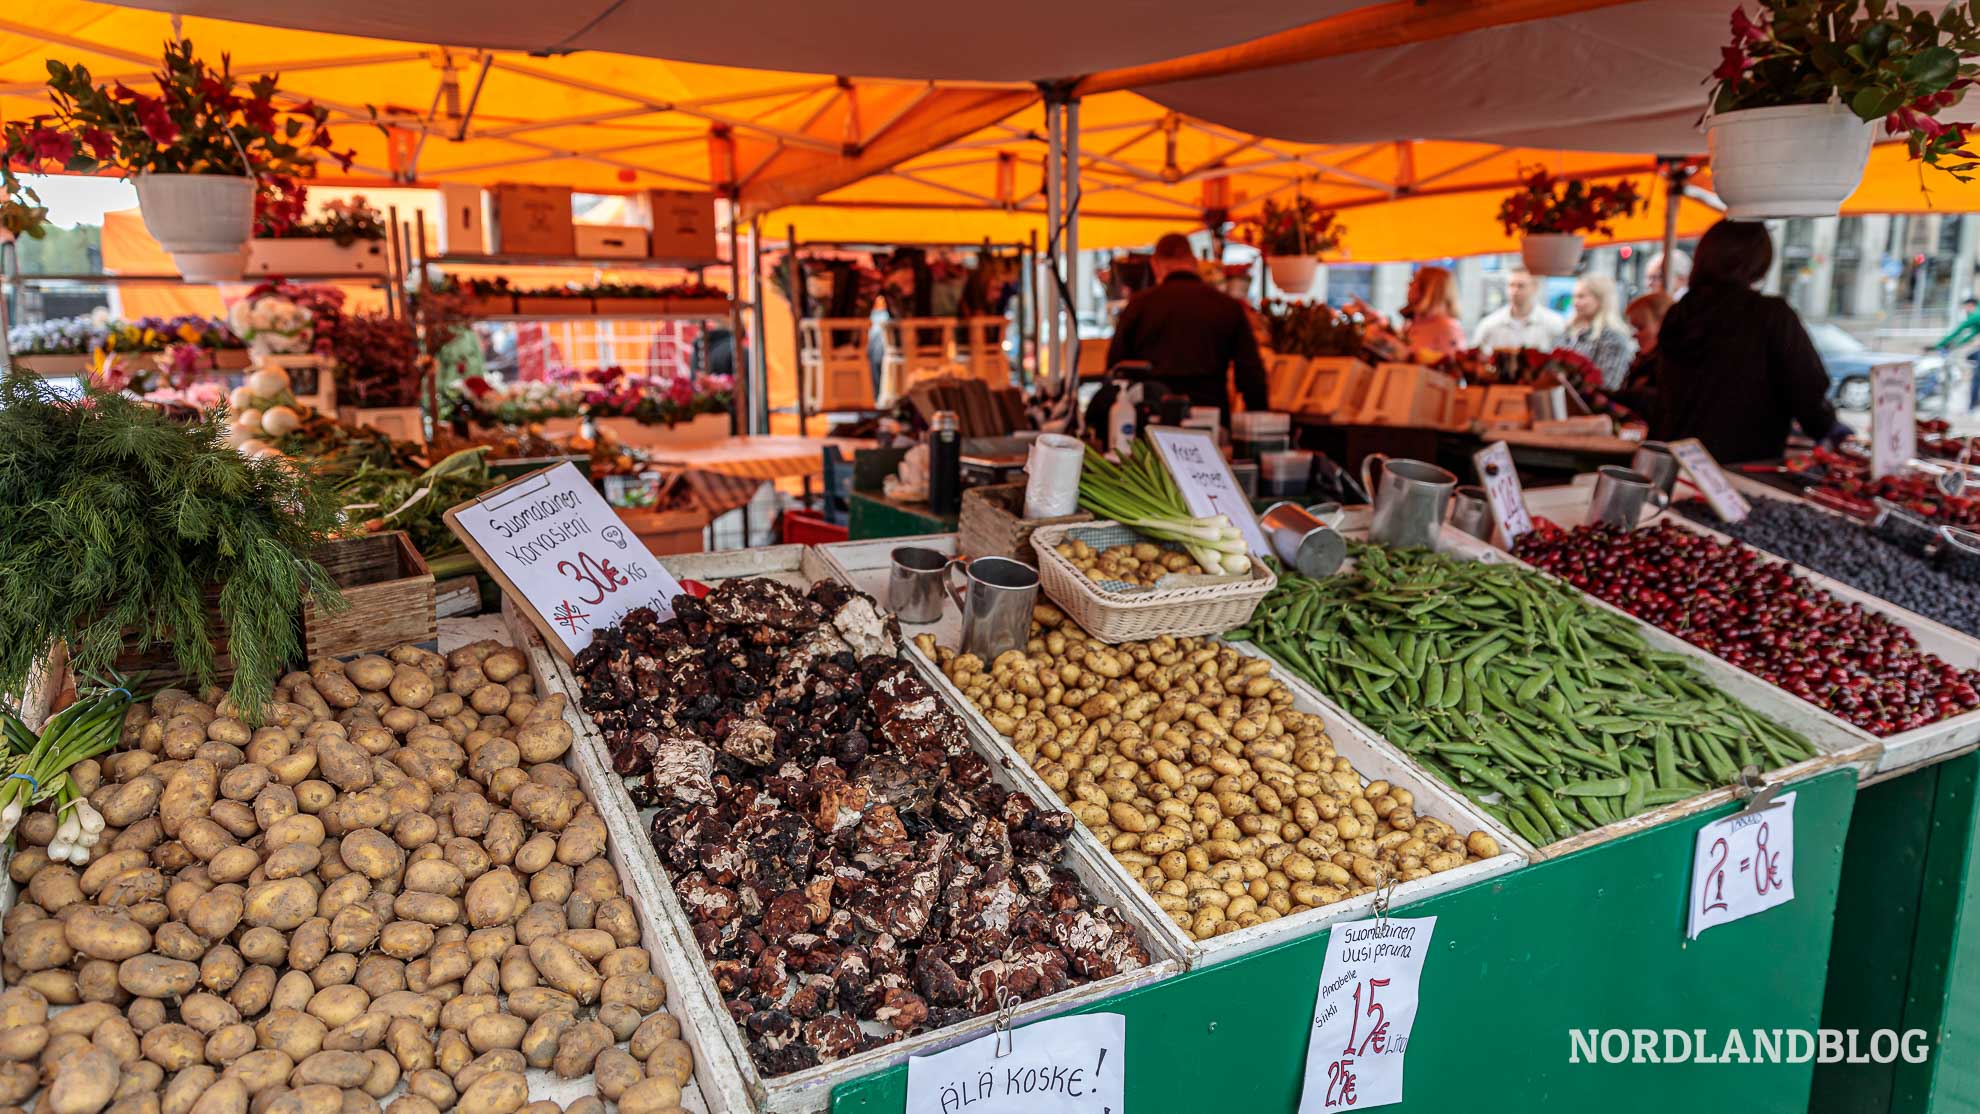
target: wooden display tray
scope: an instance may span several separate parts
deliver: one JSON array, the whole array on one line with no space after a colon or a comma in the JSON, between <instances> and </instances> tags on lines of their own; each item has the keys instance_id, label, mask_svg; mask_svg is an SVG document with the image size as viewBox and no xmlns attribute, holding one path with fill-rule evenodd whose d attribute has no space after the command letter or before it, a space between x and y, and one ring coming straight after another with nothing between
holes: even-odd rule
<instances>
[{"instance_id":1,"label":"wooden display tray","mask_svg":"<svg viewBox=\"0 0 1980 1114\"><path fill-rule=\"evenodd\" d=\"M393 531L334 541L312 554L336 582L348 606L343 612L324 613L306 596L302 610L305 650L308 660L384 651L405 643L431 645L437 636L435 581L425 561L405 531Z\"/></svg>"},{"instance_id":2,"label":"wooden display tray","mask_svg":"<svg viewBox=\"0 0 1980 1114\"><path fill-rule=\"evenodd\" d=\"M1322 717L1337 753L1350 759L1363 777L1393 779L1416 793L1418 813L1446 821L1464 833L1483 829L1500 843L1501 855L1396 886L1389 894L1392 909L1524 866L1533 849L1492 818L1470 807L1457 792L1426 772L1406 766L1386 744L1316 696L1273 661L1271 674L1293 691L1295 709ZM1076 826L1075 838L1089 844L1148 918L1161 925L1171 947L1181 952L1191 970L1222 963L1322 929L1325 925L1373 916L1376 894L1367 894L1199 942L1185 934L1083 824ZM1036 800L1063 802L1016 749L911 641L915 634L933 633L939 645L955 645L960 635L961 615L945 595L943 614L931 624L901 624L909 655L922 674L963 717L980 749L990 750ZM869 542L852 542L818 547L839 577L884 602L891 550L900 544L925 547L954 556L957 535L931 535ZM1239 642L1231 644L1242 652L1271 662L1262 652Z\"/></svg>"},{"instance_id":3,"label":"wooden display tray","mask_svg":"<svg viewBox=\"0 0 1980 1114\"><path fill-rule=\"evenodd\" d=\"M1878 737L1754 675L1745 674L1785 699L1791 700L1862 742L1878 743L1882 751L1874 772L1878 779L1980 748L1980 708L1890 736ZM1980 640L1754 546L1773 560L1785 562L1798 575L1840 599L1879 614L1911 632L1921 648L1963 669L1980 669ZM1527 492L1528 509L1568 529L1585 523L1593 483L1588 481ZM1645 520L1645 524L1664 521L1723 542L1735 540L1703 524L1666 510ZM1793 495L1741 477L1734 477L1734 485L1750 496L1793 500ZM1838 529L1863 529L1862 524L1814 504L1807 504L1836 517ZM1698 654L1709 656L1706 651L1684 644Z\"/></svg>"},{"instance_id":4,"label":"wooden display tray","mask_svg":"<svg viewBox=\"0 0 1980 1114\"><path fill-rule=\"evenodd\" d=\"M1875 740L1729 664L1586 593L1579 593L1585 601L1620 615L1632 623L1652 650L1688 656L1705 680L1751 710L1799 732L1809 739L1818 752L1817 756L1764 774L1767 784L1781 784L1803 780L1833 769L1853 766L1860 782L1873 772L1883 747ZM1535 852L1536 860L1554 859L1738 800L1733 787L1721 787L1541 846ZM1436 549L1461 560L1513 561L1505 552L1445 524ZM1352 540L1365 540L1370 514L1366 506L1349 510L1339 529ZM1324 696L1314 692L1314 698L1370 735L1377 733ZM1420 778L1446 784L1396 747L1397 755Z\"/></svg>"},{"instance_id":5,"label":"wooden display tray","mask_svg":"<svg viewBox=\"0 0 1980 1114\"><path fill-rule=\"evenodd\" d=\"M665 868L651 855L640 855L630 866L639 886L653 895L654 925L664 941L652 954L664 963L672 1010L676 994L682 997L681 1017L696 1022L697 1075L715 1110L810 1114L829 1110L834 1086L905 1063L910 1058L987 1036L998 1027L998 1016L988 1015L811 1068L766 1079L759 1073L702 959L690 922L677 899ZM1130 896L1119 891L1117 876L1106 868L1112 861L1090 840L1069 840L1065 863L1097 898L1116 907L1149 947L1152 963L1139 970L1086 984L1010 1011L1009 1024L1020 1025L1086 1006L1181 971L1181 959ZM582 762L595 768L598 786L586 785L610 830L645 833L653 811L637 809L612 770L604 742L578 705L579 684L569 665L548 650L525 620L517 620L518 633L530 636L530 664L546 690L566 692ZM766 576L797 587L836 576L835 568L810 547L785 545L661 558L661 562L674 576L712 585L733 577ZM994 777L1009 789L1027 791L1024 785L973 732L971 741L991 763Z\"/></svg>"}]
</instances>

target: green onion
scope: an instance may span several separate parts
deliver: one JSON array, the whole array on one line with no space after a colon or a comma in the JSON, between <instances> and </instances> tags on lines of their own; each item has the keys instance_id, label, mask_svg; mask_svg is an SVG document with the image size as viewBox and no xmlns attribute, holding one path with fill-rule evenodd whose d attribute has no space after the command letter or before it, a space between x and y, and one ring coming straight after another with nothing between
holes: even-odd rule
<instances>
[{"instance_id":1,"label":"green onion","mask_svg":"<svg viewBox=\"0 0 1980 1114\"><path fill-rule=\"evenodd\" d=\"M1250 560L1242 532L1223 515L1192 517L1181 492L1152 443L1145 439L1137 441L1124 462L1117 465L1088 445L1080 484L1079 505L1099 517L1112 519L1148 537L1180 544L1206 573L1240 575L1250 572Z\"/></svg>"}]
</instances>

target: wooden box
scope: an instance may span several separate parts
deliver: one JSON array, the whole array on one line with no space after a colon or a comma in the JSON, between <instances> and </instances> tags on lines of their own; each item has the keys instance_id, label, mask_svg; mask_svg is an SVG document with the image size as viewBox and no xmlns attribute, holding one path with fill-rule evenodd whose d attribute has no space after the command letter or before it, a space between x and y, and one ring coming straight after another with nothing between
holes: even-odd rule
<instances>
[{"instance_id":1,"label":"wooden box","mask_svg":"<svg viewBox=\"0 0 1980 1114\"><path fill-rule=\"evenodd\" d=\"M577 254L585 257L642 259L648 256L648 234L646 229L634 226L580 224L573 226Z\"/></svg>"},{"instance_id":2,"label":"wooden box","mask_svg":"<svg viewBox=\"0 0 1980 1114\"><path fill-rule=\"evenodd\" d=\"M714 260L717 255L717 237L714 196L712 192L662 189L648 189L643 196L650 223L650 254L654 259Z\"/></svg>"},{"instance_id":3,"label":"wooden box","mask_svg":"<svg viewBox=\"0 0 1980 1114\"><path fill-rule=\"evenodd\" d=\"M509 255L575 256L576 242L572 214L572 190L566 187L498 183L493 189L493 228L495 253Z\"/></svg>"},{"instance_id":4,"label":"wooden box","mask_svg":"<svg viewBox=\"0 0 1980 1114\"><path fill-rule=\"evenodd\" d=\"M637 508L615 508L620 519L652 553L659 556L688 553L699 553L705 550L705 530L711 518L705 511L691 509L660 511Z\"/></svg>"},{"instance_id":5,"label":"wooden box","mask_svg":"<svg viewBox=\"0 0 1980 1114\"><path fill-rule=\"evenodd\" d=\"M1304 379L1296 395L1292 409L1300 413L1316 414L1337 419L1352 418L1365 401L1375 370L1356 357L1314 357L1307 362Z\"/></svg>"},{"instance_id":6,"label":"wooden box","mask_svg":"<svg viewBox=\"0 0 1980 1114\"><path fill-rule=\"evenodd\" d=\"M1008 557L1036 567L1038 560L1031 543L1032 533L1041 526L1091 521L1093 515L1082 510L1068 516L1027 519L1022 517L1026 483L969 488L962 496L958 528L958 548L965 557L992 556Z\"/></svg>"},{"instance_id":7,"label":"wooden box","mask_svg":"<svg viewBox=\"0 0 1980 1114\"><path fill-rule=\"evenodd\" d=\"M440 185L439 189L442 217L439 230L441 254L454 256L481 255L488 253L487 235L486 200L480 186L457 184Z\"/></svg>"},{"instance_id":8,"label":"wooden box","mask_svg":"<svg viewBox=\"0 0 1980 1114\"><path fill-rule=\"evenodd\" d=\"M349 607L332 615L320 611L311 599L304 599L302 620L306 657L310 660L388 650L405 643L428 644L437 638L435 579L405 531L394 531L335 541L317 550L314 556L338 586Z\"/></svg>"},{"instance_id":9,"label":"wooden box","mask_svg":"<svg viewBox=\"0 0 1980 1114\"><path fill-rule=\"evenodd\" d=\"M1361 424L1440 427L1446 423L1457 387L1453 377L1419 365L1383 362L1377 369L1358 419Z\"/></svg>"}]
</instances>

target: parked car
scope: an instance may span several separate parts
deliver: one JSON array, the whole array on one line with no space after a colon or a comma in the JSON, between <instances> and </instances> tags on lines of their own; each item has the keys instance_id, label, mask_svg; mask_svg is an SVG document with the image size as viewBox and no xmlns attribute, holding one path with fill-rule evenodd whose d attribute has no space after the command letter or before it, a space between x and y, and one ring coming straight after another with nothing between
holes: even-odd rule
<instances>
[{"instance_id":1,"label":"parked car","mask_svg":"<svg viewBox=\"0 0 1980 1114\"><path fill-rule=\"evenodd\" d=\"M1871 401L1870 370L1875 366L1892 363L1909 363L1913 365L1917 397L1921 400L1936 396L1946 385L1947 364L1943 353L1929 352L1918 354L1875 351L1838 326L1828 323L1806 324L1807 331L1825 367L1831 383L1830 396L1839 408L1850 410L1868 410Z\"/></svg>"}]
</instances>

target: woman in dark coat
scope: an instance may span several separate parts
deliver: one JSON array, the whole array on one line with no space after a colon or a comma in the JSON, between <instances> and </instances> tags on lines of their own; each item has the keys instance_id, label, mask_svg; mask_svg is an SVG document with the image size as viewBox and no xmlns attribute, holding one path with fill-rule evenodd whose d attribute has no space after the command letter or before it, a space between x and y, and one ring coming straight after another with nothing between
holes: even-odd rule
<instances>
[{"instance_id":1,"label":"woman in dark coat","mask_svg":"<svg viewBox=\"0 0 1980 1114\"><path fill-rule=\"evenodd\" d=\"M1706 232L1697 247L1689 289L1670 309L1658 334L1657 390L1652 419L1653 436L1664 441L1696 437L1721 462L1772 460L1783 456L1791 426L1797 421L1805 434L1820 441L1838 426L1828 399L1829 381L1823 364L1794 310L1783 299L1758 293L1753 287L1766 275L1772 260L1772 242L1763 224L1722 220Z\"/></svg>"}]
</instances>

